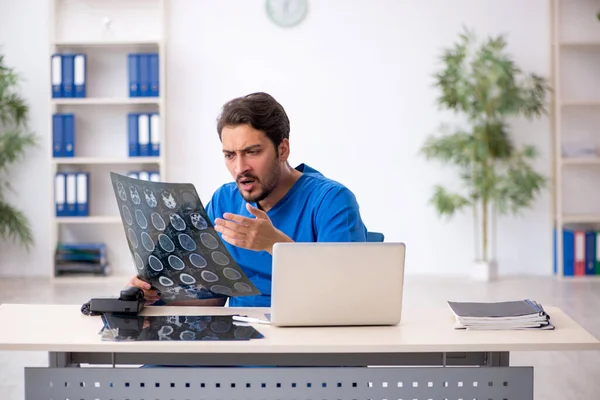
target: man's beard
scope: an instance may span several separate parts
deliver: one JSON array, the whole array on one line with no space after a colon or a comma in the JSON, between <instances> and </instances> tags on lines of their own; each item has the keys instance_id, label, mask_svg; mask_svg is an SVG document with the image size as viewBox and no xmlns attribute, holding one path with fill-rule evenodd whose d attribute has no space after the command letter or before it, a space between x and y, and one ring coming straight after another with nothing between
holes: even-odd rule
<instances>
[{"instance_id":1,"label":"man's beard","mask_svg":"<svg viewBox=\"0 0 600 400\"><path fill-rule=\"evenodd\" d=\"M260 202L270 195L276 187L279 182L280 175L279 164L276 159L267 175L262 179L250 174L239 175L236 180L237 187L246 202ZM247 193L242 189L240 180L250 179L254 181L253 194Z\"/></svg>"}]
</instances>

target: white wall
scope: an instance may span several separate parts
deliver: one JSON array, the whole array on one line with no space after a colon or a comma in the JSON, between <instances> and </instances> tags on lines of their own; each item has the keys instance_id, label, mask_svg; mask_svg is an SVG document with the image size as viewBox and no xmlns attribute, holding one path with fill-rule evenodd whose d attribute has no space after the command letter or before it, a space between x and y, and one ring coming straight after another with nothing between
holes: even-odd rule
<instances>
[{"instance_id":1,"label":"white wall","mask_svg":"<svg viewBox=\"0 0 600 400\"><path fill-rule=\"evenodd\" d=\"M50 160L50 150L48 145L50 104L49 79L49 59L48 24L50 7L48 1L30 0L18 1L0 0L0 53L4 54L6 64L15 68L22 78L21 86L23 95L30 107L29 128L40 136L38 146L27 153L25 159L10 168L10 182L14 189L14 193L8 193L7 200L21 210L26 212L34 231L36 246L28 253L9 242L0 242L0 275L49 275L51 270L49 240L50 219L52 211L49 174Z\"/></svg>"},{"instance_id":2,"label":"white wall","mask_svg":"<svg viewBox=\"0 0 600 400\"><path fill-rule=\"evenodd\" d=\"M448 113L438 111L432 77L442 48L452 43L464 24L486 34L508 33L509 50L523 69L549 75L549 30L547 0L509 0L501 1L462 0L444 1L343 0L311 1L309 15L302 25L292 29L281 29L270 22L265 13L264 0L169 0L168 37L168 179L194 183L205 203L220 184L230 179L222 160L214 123L223 102L254 91L268 91L285 106L291 120L292 164L305 162L351 188L358 197L365 222L371 230L385 232L387 240L407 242L407 274L467 274L473 257L472 221L470 212L444 223L427 203L434 184L441 182L457 183L455 172L426 161L417 154L424 140L441 122L456 119ZM46 40L48 7L35 0L21 1L0 0L0 39L9 63L19 68L28 80L23 92L32 105L32 127L42 135L48 135L48 69ZM503 274L549 274L553 267L549 192L520 217L499 220L497 257ZM37 256L48 255L46 235L51 204L45 201L50 186L46 175L39 172L49 160L45 140L43 148L11 173L23 208L34 210L37 247L33 256L25 257L21 251L2 248L0 275L49 274L49 261ZM518 121L515 126L516 141L536 144L543 155L537 167L550 176L550 137L548 120L533 123ZM25 25L15 22L23 17L32 22ZM28 48L28 57L19 52Z\"/></svg>"}]
</instances>

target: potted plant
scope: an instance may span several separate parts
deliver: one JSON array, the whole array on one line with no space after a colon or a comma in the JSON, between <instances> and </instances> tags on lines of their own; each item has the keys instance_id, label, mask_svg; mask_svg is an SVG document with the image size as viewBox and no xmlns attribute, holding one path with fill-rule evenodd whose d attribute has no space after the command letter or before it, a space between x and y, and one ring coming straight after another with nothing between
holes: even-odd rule
<instances>
[{"instance_id":1,"label":"potted plant","mask_svg":"<svg viewBox=\"0 0 600 400\"><path fill-rule=\"evenodd\" d=\"M536 149L529 145L518 148L511 139L508 118L521 117L530 119L546 114L546 97L549 90L547 79L535 74L522 72L506 51L506 41L502 35L479 41L473 32L465 29L453 46L442 51L442 69L435 73L435 86L442 92L437 100L439 106L454 111L464 118L464 126L452 129L442 124L441 135L432 135L428 137L421 150L427 159L434 159L457 167L464 190L462 194L451 191L439 185L435 186L431 201L440 216L450 217L467 206L473 210L476 228L475 237L477 245L473 277L485 280L494 279L497 274L497 263L489 254L489 236L496 229L491 224L491 217L495 215L517 214L521 210L531 206L536 197L547 184L547 179L533 169L531 162L537 155Z\"/></svg>"},{"instance_id":2,"label":"potted plant","mask_svg":"<svg viewBox=\"0 0 600 400\"><path fill-rule=\"evenodd\" d=\"M31 227L25 214L6 201L6 190L13 190L7 177L8 167L22 158L26 149L36 143L34 134L28 131L27 122L29 109L27 104L18 92L18 76L14 69L7 66L4 61L4 56L0 54L0 239L11 239L19 243L28 249L34 243Z\"/></svg>"}]
</instances>

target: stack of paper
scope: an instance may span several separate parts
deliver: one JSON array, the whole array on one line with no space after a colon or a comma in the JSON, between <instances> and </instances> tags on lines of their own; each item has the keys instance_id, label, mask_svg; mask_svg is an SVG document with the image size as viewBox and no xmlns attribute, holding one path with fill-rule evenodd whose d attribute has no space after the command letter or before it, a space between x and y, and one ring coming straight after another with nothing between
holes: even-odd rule
<instances>
[{"instance_id":1,"label":"stack of paper","mask_svg":"<svg viewBox=\"0 0 600 400\"><path fill-rule=\"evenodd\" d=\"M499 302L457 302L447 301L456 319L455 329L482 330L509 330L532 329L554 329L554 327L550 322L550 317L539 303L528 299L527 300Z\"/></svg>"}]
</instances>

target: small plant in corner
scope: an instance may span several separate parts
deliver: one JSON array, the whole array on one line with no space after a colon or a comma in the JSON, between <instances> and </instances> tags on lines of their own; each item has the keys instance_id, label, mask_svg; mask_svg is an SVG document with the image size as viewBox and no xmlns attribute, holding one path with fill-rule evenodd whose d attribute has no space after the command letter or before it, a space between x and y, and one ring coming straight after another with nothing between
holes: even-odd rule
<instances>
[{"instance_id":1,"label":"small plant in corner","mask_svg":"<svg viewBox=\"0 0 600 400\"><path fill-rule=\"evenodd\" d=\"M27 104L18 92L18 76L16 72L5 64L4 56L0 54L0 238L15 240L28 249L34 243L31 227L25 214L6 201L6 190L13 190L7 177L9 166L22 158L27 148L36 144L35 136L27 129L27 122L29 109Z\"/></svg>"},{"instance_id":2,"label":"small plant in corner","mask_svg":"<svg viewBox=\"0 0 600 400\"><path fill-rule=\"evenodd\" d=\"M453 111L464 117L464 126L452 129L443 124L440 135L429 136L421 149L426 159L433 159L455 166L465 190L460 194L439 185L435 186L431 202L440 216L450 217L465 207L472 207L477 228L475 233L479 248L475 258L476 268L486 268L483 279L493 279L496 267L495 260L490 260L488 250L491 212L497 211L498 215L517 214L519 210L529 207L547 183L547 179L534 170L531 163L537 155L536 149L529 145L518 148L511 138L508 118L523 117L532 119L546 113L546 96L550 89L546 79L533 73L527 74L521 71L505 50L507 43L502 35L488 38L480 42L472 31L465 29L452 47L444 50L441 58L443 67L435 75L435 85L441 93L438 99L439 106ZM480 231L482 238L477 240Z\"/></svg>"}]
</instances>

